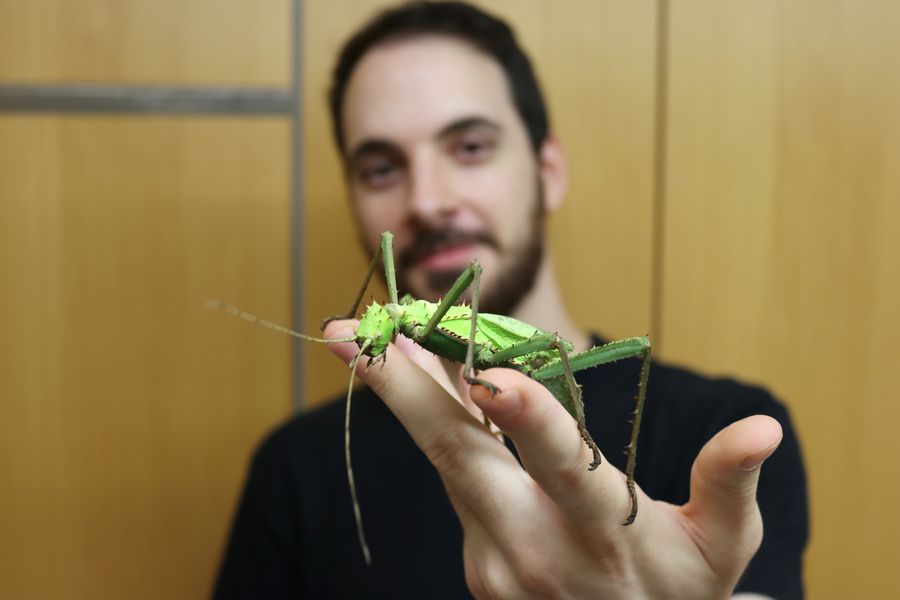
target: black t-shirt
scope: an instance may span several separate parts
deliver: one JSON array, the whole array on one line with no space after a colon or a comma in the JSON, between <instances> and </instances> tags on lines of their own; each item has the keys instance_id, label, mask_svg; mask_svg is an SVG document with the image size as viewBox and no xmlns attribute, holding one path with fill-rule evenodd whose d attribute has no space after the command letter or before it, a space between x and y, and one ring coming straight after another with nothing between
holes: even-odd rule
<instances>
[{"instance_id":1,"label":"black t-shirt","mask_svg":"<svg viewBox=\"0 0 900 600\"><path fill-rule=\"evenodd\" d=\"M354 393L351 426L354 469L365 531L372 555L372 566L365 565L358 540L344 464L344 403L336 401L287 422L267 437L253 459L216 586L215 598L398 599L458 599L471 597L464 582L461 527L434 469L387 407L369 389ZM784 429L783 442L762 468L758 496L764 527L763 543L738 586L738 591L758 592L780 600L802 598L802 555L808 536L806 481L798 441L785 408L762 389L723 379L713 380L653 362L637 455L636 481L651 498L682 505L688 500L690 468L704 443L725 426L750 414L767 414L778 420ZM623 470L640 361L625 360L577 373L583 392L588 429L610 462Z\"/></svg>"}]
</instances>

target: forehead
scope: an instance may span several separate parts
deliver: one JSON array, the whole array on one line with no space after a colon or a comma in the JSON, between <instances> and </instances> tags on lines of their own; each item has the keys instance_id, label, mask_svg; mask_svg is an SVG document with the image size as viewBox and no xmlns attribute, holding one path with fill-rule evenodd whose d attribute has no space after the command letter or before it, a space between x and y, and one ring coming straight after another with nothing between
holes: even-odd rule
<instances>
[{"instance_id":1,"label":"forehead","mask_svg":"<svg viewBox=\"0 0 900 600\"><path fill-rule=\"evenodd\" d=\"M430 136L449 123L468 117L483 117L506 126L513 126L517 119L506 78L500 66L493 58L466 42L452 37L435 35L422 35L381 43L367 52L353 71L344 97L343 116L346 148L351 151L363 141L375 138L411 143Z\"/></svg>"}]
</instances>

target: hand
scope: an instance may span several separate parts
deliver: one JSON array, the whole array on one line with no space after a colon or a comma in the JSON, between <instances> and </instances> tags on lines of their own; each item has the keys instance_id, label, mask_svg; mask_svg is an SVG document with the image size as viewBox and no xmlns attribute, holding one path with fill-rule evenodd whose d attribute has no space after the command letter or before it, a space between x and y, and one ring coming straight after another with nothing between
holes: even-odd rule
<instances>
[{"instance_id":1,"label":"hand","mask_svg":"<svg viewBox=\"0 0 900 600\"><path fill-rule=\"evenodd\" d=\"M390 346L385 366L358 373L391 409L439 472L464 529L464 559L468 587L477 598L651 598L706 599L727 598L762 540L762 524L755 498L760 465L780 443L781 429L776 420L763 416L750 417L721 430L702 450L692 467L690 503L680 507L654 501L638 490L639 513L633 526L620 525L630 507L623 474L605 460L595 472L586 470L592 456L578 434L574 420L542 385L510 369L490 369L478 375L502 390L495 397L479 385L469 391L475 406L464 406L436 357L415 345L398 339L398 346ZM474 415L480 409L514 441L526 470ZM352 336L351 321L335 321L325 329L328 339ZM329 347L347 363L358 349L352 344L336 344Z\"/></svg>"}]
</instances>

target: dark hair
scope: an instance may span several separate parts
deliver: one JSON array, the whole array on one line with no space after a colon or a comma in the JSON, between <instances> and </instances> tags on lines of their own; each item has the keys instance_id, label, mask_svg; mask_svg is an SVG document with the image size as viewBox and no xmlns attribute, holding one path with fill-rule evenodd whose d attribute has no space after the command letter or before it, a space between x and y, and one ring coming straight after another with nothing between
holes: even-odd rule
<instances>
[{"instance_id":1,"label":"dark hair","mask_svg":"<svg viewBox=\"0 0 900 600\"><path fill-rule=\"evenodd\" d=\"M469 4L454 1L434 2L414 1L382 12L346 42L335 67L329 97L334 137L341 154L345 154L342 120L342 104L350 76L360 60L371 48L384 41L429 34L440 34L456 37L471 44L497 61L503 70L510 88L513 103L526 128L533 149L536 155L548 134L549 124L546 108L537 79L527 56L517 42L513 31L506 23Z\"/></svg>"}]
</instances>

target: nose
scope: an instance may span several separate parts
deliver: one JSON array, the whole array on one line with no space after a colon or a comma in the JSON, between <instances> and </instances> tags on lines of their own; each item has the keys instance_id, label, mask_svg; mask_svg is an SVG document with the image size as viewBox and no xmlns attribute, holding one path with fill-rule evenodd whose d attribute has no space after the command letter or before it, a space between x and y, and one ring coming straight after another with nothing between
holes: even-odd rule
<instances>
[{"instance_id":1,"label":"nose","mask_svg":"<svg viewBox=\"0 0 900 600\"><path fill-rule=\"evenodd\" d=\"M458 204L453 190L450 174L442 163L433 156L423 155L415 158L409 168L408 202L412 215L419 220L426 223L436 223L443 220L455 210Z\"/></svg>"}]
</instances>

